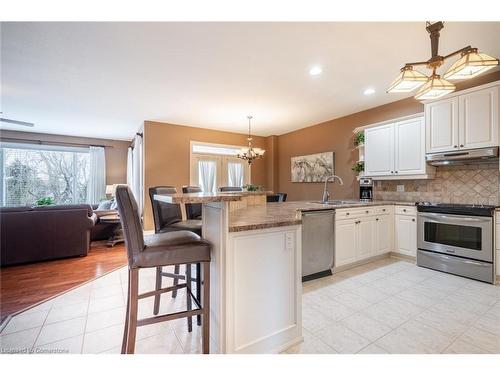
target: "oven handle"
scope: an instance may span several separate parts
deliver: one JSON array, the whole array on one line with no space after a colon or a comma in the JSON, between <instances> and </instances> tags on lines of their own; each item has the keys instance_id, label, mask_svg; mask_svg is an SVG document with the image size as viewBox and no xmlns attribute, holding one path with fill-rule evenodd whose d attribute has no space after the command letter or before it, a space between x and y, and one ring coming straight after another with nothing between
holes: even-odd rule
<instances>
[{"instance_id":1,"label":"oven handle","mask_svg":"<svg viewBox=\"0 0 500 375\"><path fill-rule=\"evenodd\" d=\"M480 222L490 222L493 220L489 217L474 217L460 216L456 215L452 216L442 214L434 213L419 213L418 215L421 217L432 219L440 219L457 221Z\"/></svg>"},{"instance_id":2,"label":"oven handle","mask_svg":"<svg viewBox=\"0 0 500 375\"><path fill-rule=\"evenodd\" d=\"M478 266L489 267L491 264L486 263L482 261L476 261L462 258L460 261L465 263L472 264ZM438 256L444 259L451 260L455 260L458 258L451 256L450 256L443 254L439 254Z\"/></svg>"}]
</instances>

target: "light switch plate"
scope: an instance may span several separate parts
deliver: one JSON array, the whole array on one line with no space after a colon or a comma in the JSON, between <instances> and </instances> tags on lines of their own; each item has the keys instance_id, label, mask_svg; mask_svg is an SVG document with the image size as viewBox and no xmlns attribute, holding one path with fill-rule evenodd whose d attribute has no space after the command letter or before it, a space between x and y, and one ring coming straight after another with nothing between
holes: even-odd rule
<instances>
[{"instance_id":1,"label":"light switch plate","mask_svg":"<svg viewBox=\"0 0 500 375\"><path fill-rule=\"evenodd\" d=\"M290 250L294 248L294 234L289 232L287 232L285 236L285 240L286 244L285 243L286 248Z\"/></svg>"},{"instance_id":2,"label":"light switch plate","mask_svg":"<svg viewBox=\"0 0 500 375\"><path fill-rule=\"evenodd\" d=\"M404 185L397 185L397 192L404 192L404 190L405 192Z\"/></svg>"}]
</instances>

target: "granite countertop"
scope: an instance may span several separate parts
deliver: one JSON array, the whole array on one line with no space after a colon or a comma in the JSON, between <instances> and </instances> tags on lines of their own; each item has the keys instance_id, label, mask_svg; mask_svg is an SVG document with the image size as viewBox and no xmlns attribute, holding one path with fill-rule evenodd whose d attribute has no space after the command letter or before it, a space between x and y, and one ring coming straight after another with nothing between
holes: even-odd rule
<instances>
[{"instance_id":1,"label":"granite countertop","mask_svg":"<svg viewBox=\"0 0 500 375\"><path fill-rule=\"evenodd\" d=\"M168 203L180 204L185 203L202 203L230 201L237 201L241 200L243 196L260 195L269 195L273 193L269 191L251 191L253 192L245 191L242 192L228 192L206 193L191 193L183 194L185 193L169 194L158 194L154 195L154 199L160 201Z\"/></svg>"},{"instance_id":2,"label":"granite countertop","mask_svg":"<svg viewBox=\"0 0 500 375\"><path fill-rule=\"evenodd\" d=\"M325 210L386 205L397 205L414 206L415 202L381 201L362 202L353 200L345 203L337 204L325 204L302 201L274 203L269 203L265 205L259 205L238 209L230 213L229 222L229 232L236 232L277 227L301 224L301 213L306 211Z\"/></svg>"}]
</instances>

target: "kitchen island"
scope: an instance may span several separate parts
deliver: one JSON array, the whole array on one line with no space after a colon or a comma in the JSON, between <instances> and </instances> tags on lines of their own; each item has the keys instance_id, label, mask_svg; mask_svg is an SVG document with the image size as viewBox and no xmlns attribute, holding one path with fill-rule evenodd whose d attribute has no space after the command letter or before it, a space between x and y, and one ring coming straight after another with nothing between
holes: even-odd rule
<instances>
[{"instance_id":1,"label":"kitchen island","mask_svg":"<svg viewBox=\"0 0 500 375\"><path fill-rule=\"evenodd\" d=\"M236 193L156 195L155 199L169 203L203 203L203 237L212 243L211 280L211 353L278 353L302 341L302 263L302 212L394 204L396 202L375 202L343 201L338 204L323 204L312 202L298 202L266 203L265 193L240 192Z\"/></svg>"}]
</instances>

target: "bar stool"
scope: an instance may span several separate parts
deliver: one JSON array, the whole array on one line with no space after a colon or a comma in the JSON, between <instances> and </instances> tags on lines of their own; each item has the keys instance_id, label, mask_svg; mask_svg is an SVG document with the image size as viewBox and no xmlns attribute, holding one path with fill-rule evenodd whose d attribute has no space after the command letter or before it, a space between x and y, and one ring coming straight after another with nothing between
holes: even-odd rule
<instances>
[{"instance_id":1,"label":"bar stool","mask_svg":"<svg viewBox=\"0 0 500 375\"><path fill-rule=\"evenodd\" d=\"M177 193L177 189L173 186L158 186L149 188L149 194L153 211L153 215L156 234L185 230L192 231L201 237L201 219L194 219L182 220L182 214L180 205L171 203L161 202L154 199L154 195L159 194L171 195ZM186 265L186 275L180 275L180 267L178 264L174 266L174 273L164 272L162 267L158 267L156 271L156 290L161 290L162 277L166 277L173 278L173 286L177 285L180 280L185 280L189 276L190 281L196 282L196 295L199 300L201 297L201 287L200 280L201 266L198 262L196 265L196 278L191 278L191 265ZM160 295L156 295L154 299L153 314L158 315L160 307ZM192 332L192 318L188 316L188 332ZM201 326L201 316L197 316L197 325ZM172 291L172 298L176 298L177 294L177 290Z\"/></svg>"},{"instance_id":2,"label":"bar stool","mask_svg":"<svg viewBox=\"0 0 500 375\"><path fill-rule=\"evenodd\" d=\"M167 321L199 315L202 317L202 350L204 354L209 354L210 284L210 257L211 245L196 234L189 231L177 231L157 234L144 238L137 205L129 186L118 186L116 190L116 197L120 219L124 233L128 260L128 291L125 326L121 352L129 354L134 353L137 327ZM201 301L194 296L191 290L191 283L188 276L184 283L138 295L139 285L139 269L144 268L150 268L184 264L188 265L201 262L203 275L202 297ZM187 310L183 311L155 316L139 320L137 316L139 299L158 296L164 293L176 291L182 288L186 288L187 304ZM192 305L193 300L197 308L193 310Z\"/></svg>"}]
</instances>

